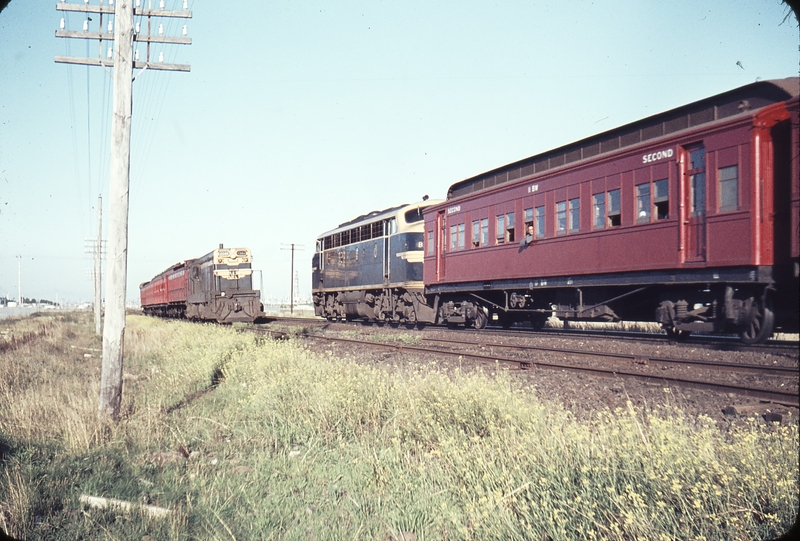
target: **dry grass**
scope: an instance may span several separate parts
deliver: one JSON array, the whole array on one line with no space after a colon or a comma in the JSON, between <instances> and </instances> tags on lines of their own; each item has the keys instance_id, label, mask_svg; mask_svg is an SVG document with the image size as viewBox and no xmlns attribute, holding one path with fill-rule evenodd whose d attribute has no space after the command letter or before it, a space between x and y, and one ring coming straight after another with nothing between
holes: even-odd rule
<instances>
[{"instance_id":1,"label":"dry grass","mask_svg":"<svg viewBox=\"0 0 800 541\"><path fill-rule=\"evenodd\" d=\"M10 323L11 333L38 332L37 338L0 354L0 468L0 526L10 534L28 539L338 539L398 539L409 531L418 539L770 539L786 530L795 519L798 502L798 432L795 418L780 426L757 421L724 432L708 418L687 418L668 404L653 410L628 409L598 412L593 421L578 421L568 412L520 388L501 369L489 374L442 371L437 364L411 362L387 370L352 359L313 354L294 341L278 342L220 327L129 317L126 339L124 417L116 427L101 426L95 417L100 365L89 313L86 317L40 318ZM80 493L170 508L170 518L155 520L141 514L87 509L79 502Z\"/></svg>"}]
</instances>

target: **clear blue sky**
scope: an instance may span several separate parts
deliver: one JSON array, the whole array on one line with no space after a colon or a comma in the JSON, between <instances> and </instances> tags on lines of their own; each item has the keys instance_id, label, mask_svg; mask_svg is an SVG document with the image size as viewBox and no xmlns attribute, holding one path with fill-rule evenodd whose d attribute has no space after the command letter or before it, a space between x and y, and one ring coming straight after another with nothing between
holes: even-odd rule
<instances>
[{"instance_id":1,"label":"clear blue sky","mask_svg":"<svg viewBox=\"0 0 800 541\"><path fill-rule=\"evenodd\" d=\"M190 0L193 19L165 24L168 34L177 35L186 22L193 45L163 47L166 61L191 64L191 73L145 72L134 81L131 182L128 299L138 298L138 285L175 262L205 254L221 243L252 248L256 268L263 270L265 297L289 297L290 253L281 244L304 244L295 261L302 297L310 294L310 261L317 235L367 211L418 200L425 194L441 199L450 184L493 168L656 113L757 80L798 76L798 25L793 16L782 23L789 9L779 0L577 1L338 1ZM97 43L53 37L63 13L55 10L56 0L13 0L0 14L0 295L17 296L18 254L21 258L23 296L78 301L93 298L83 240L96 236L96 196L108 194L112 78L101 68L56 64L53 57L96 55ZM66 16L67 29L82 29L83 15ZM182 0L167 0L167 8L182 9Z\"/></svg>"}]
</instances>

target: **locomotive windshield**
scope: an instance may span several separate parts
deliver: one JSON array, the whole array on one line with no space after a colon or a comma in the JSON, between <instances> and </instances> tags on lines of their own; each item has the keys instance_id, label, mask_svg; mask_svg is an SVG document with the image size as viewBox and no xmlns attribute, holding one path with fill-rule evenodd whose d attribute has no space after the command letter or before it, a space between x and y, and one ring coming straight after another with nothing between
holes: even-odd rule
<instances>
[{"instance_id":1,"label":"locomotive windshield","mask_svg":"<svg viewBox=\"0 0 800 541\"><path fill-rule=\"evenodd\" d=\"M418 222L423 220L422 212L423 208L417 208L410 210L405 213L405 219L407 223L413 223Z\"/></svg>"}]
</instances>

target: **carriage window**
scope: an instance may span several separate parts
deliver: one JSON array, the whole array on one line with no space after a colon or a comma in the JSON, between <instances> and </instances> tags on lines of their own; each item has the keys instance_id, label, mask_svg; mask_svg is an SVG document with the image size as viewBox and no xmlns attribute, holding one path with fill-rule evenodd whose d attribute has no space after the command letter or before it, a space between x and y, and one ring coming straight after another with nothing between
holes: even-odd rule
<instances>
[{"instance_id":1,"label":"carriage window","mask_svg":"<svg viewBox=\"0 0 800 541\"><path fill-rule=\"evenodd\" d=\"M515 217L513 212L506 215L505 226L506 230L505 235L505 240L508 242L514 242L515 238Z\"/></svg>"},{"instance_id":2,"label":"carriage window","mask_svg":"<svg viewBox=\"0 0 800 541\"><path fill-rule=\"evenodd\" d=\"M524 224L526 233L527 235L528 228L532 226L533 226L533 208L529 208L524 210Z\"/></svg>"},{"instance_id":3,"label":"carriage window","mask_svg":"<svg viewBox=\"0 0 800 541\"><path fill-rule=\"evenodd\" d=\"M605 214L605 193L602 193L593 195L593 229L604 229L606 217Z\"/></svg>"},{"instance_id":4,"label":"carriage window","mask_svg":"<svg viewBox=\"0 0 800 541\"><path fill-rule=\"evenodd\" d=\"M738 210L738 166L735 165L719 169L719 184L720 212L733 211Z\"/></svg>"},{"instance_id":5,"label":"carriage window","mask_svg":"<svg viewBox=\"0 0 800 541\"><path fill-rule=\"evenodd\" d=\"M462 223L457 225L458 231L458 250L463 250L465 247L465 225L466 224Z\"/></svg>"},{"instance_id":6,"label":"carriage window","mask_svg":"<svg viewBox=\"0 0 800 541\"><path fill-rule=\"evenodd\" d=\"M535 208L535 230L536 238L545 238L545 206L540 206Z\"/></svg>"},{"instance_id":7,"label":"carriage window","mask_svg":"<svg viewBox=\"0 0 800 541\"><path fill-rule=\"evenodd\" d=\"M450 251L456 251L457 245L457 227L458 226L454 225L450 227Z\"/></svg>"},{"instance_id":8,"label":"carriage window","mask_svg":"<svg viewBox=\"0 0 800 541\"><path fill-rule=\"evenodd\" d=\"M433 232L432 230L427 232L427 240L428 244L427 249L427 254L430 255L434 255L435 252L434 247L434 230Z\"/></svg>"},{"instance_id":9,"label":"carriage window","mask_svg":"<svg viewBox=\"0 0 800 541\"><path fill-rule=\"evenodd\" d=\"M650 184L649 183L636 186L637 210L637 222L641 223L650 221Z\"/></svg>"},{"instance_id":10,"label":"carriage window","mask_svg":"<svg viewBox=\"0 0 800 541\"><path fill-rule=\"evenodd\" d=\"M489 232L488 219L489 218L485 218L481 220L481 245L488 245Z\"/></svg>"},{"instance_id":11,"label":"carriage window","mask_svg":"<svg viewBox=\"0 0 800 541\"><path fill-rule=\"evenodd\" d=\"M496 244L501 244L505 242L505 215L501 215L496 217Z\"/></svg>"},{"instance_id":12,"label":"carriage window","mask_svg":"<svg viewBox=\"0 0 800 541\"><path fill-rule=\"evenodd\" d=\"M472 222L472 244L474 248L480 246L480 220L476 220Z\"/></svg>"},{"instance_id":13,"label":"carriage window","mask_svg":"<svg viewBox=\"0 0 800 541\"><path fill-rule=\"evenodd\" d=\"M620 202L620 189L615 190L608 191L608 218L607 223L609 227L617 227L621 225Z\"/></svg>"},{"instance_id":14,"label":"carriage window","mask_svg":"<svg viewBox=\"0 0 800 541\"><path fill-rule=\"evenodd\" d=\"M556 202L556 234L561 235L565 234L567 230L567 212L566 201Z\"/></svg>"},{"instance_id":15,"label":"carriage window","mask_svg":"<svg viewBox=\"0 0 800 541\"><path fill-rule=\"evenodd\" d=\"M656 216L656 220L663 220L669 218L668 179L654 181L654 200Z\"/></svg>"},{"instance_id":16,"label":"carriage window","mask_svg":"<svg viewBox=\"0 0 800 541\"><path fill-rule=\"evenodd\" d=\"M705 151L703 146L690 151L690 168L689 172L691 179L691 211L693 215L705 215L706 195L705 168Z\"/></svg>"},{"instance_id":17,"label":"carriage window","mask_svg":"<svg viewBox=\"0 0 800 541\"><path fill-rule=\"evenodd\" d=\"M580 198L576 198L569 200L569 231L574 233L580 230Z\"/></svg>"}]
</instances>

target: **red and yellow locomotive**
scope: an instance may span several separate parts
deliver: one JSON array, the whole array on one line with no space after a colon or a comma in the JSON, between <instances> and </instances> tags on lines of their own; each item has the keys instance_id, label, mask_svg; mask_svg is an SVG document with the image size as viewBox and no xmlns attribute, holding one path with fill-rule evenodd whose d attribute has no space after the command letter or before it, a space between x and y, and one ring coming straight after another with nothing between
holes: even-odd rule
<instances>
[{"instance_id":1,"label":"red and yellow locomotive","mask_svg":"<svg viewBox=\"0 0 800 541\"><path fill-rule=\"evenodd\" d=\"M219 323L252 322L263 316L263 307L260 300L260 292L252 288L252 258L249 248L225 248L221 245L217 249L199 258L183 261L172 266L149 281L140 285L141 305L145 314L169 317L214 321Z\"/></svg>"}]
</instances>

